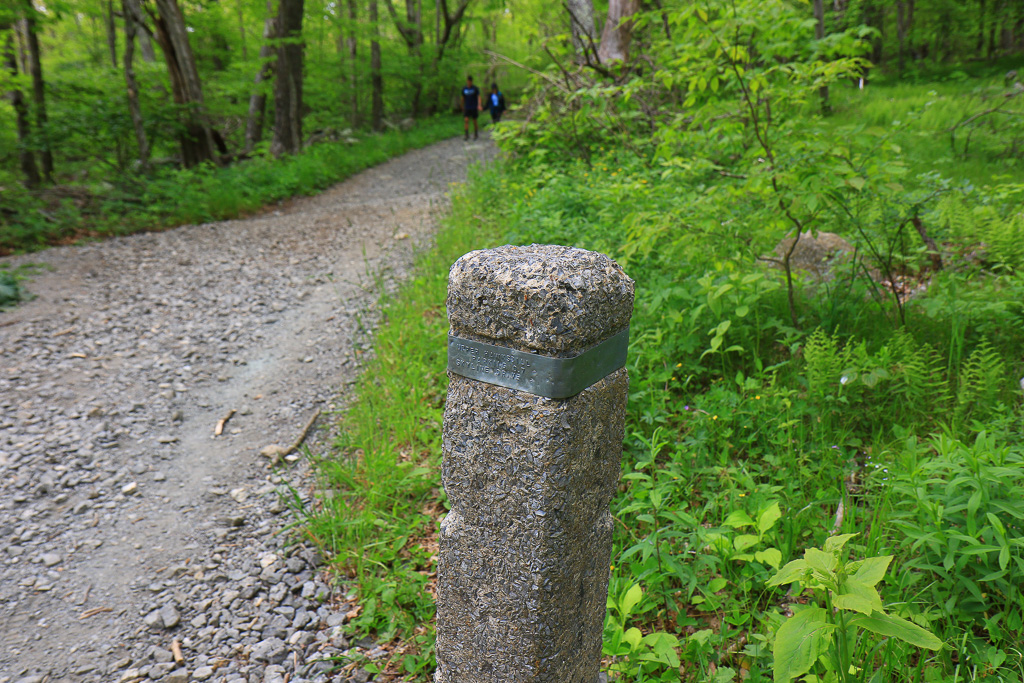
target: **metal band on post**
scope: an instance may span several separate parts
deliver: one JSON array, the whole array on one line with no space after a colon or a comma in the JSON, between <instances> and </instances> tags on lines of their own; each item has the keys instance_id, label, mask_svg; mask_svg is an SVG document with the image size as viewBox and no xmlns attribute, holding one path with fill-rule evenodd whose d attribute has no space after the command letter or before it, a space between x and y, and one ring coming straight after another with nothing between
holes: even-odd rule
<instances>
[{"instance_id":1,"label":"metal band on post","mask_svg":"<svg viewBox=\"0 0 1024 683\"><path fill-rule=\"evenodd\" d=\"M625 365L628 349L629 327L573 358L555 358L452 336L448 336L448 371L465 377L549 398L560 399L574 396Z\"/></svg>"}]
</instances>

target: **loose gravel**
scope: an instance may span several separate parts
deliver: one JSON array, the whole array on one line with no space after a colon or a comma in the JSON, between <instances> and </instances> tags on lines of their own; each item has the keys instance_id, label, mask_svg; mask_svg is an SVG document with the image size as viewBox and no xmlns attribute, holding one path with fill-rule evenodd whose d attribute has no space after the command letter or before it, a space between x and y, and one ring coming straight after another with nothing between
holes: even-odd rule
<instances>
[{"instance_id":1,"label":"loose gravel","mask_svg":"<svg viewBox=\"0 0 1024 683\"><path fill-rule=\"evenodd\" d=\"M468 164L492 157L491 144L453 140L416 151L361 174L315 197L290 202L248 219L200 225L4 259L9 265L40 264L41 272L27 286L36 298L0 319L0 683L60 681L131 681L265 683L374 680L360 664L385 652L371 639L356 639L346 626L353 600L323 571L323 558L286 531L296 508L310 505L315 494L306 461L291 454L272 467L268 457L296 440L316 411L339 409L361 363L375 319L376 293L402 279L417 248L428 243L449 184L464 178ZM329 429L314 428L307 442L315 451L330 440Z\"/></svg>"}]
</instances>

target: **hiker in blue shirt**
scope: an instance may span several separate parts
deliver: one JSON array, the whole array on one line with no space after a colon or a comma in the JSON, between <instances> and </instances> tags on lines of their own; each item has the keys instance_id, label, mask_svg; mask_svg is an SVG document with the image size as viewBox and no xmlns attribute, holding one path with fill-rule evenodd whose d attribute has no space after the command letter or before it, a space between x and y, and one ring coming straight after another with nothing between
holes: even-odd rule
<instances>
[{"instance_id":1,"label":"hiker in blue shirt","mask_svg":"<svg viewBox=\"0 0 1024 683\"><path fill-rule=\"evenodd\" d=\"M496 123L500 121L503 113L506 109L504 96L499 90L497 84L493 83L491 87L491 92L488 97L487 104L493 123Z\"/></svg>"},{"instance_id":2,"label":"hiker in blue shirt","mask_svg":"<svg viewBox=\"0 0 1024 683\"><path fill-rule=\"evenodd\" d=\"M481 107L480 96L480 90L474 85L472 76L467 76L466 86L462 90L462 102L464 117L465 140L469 140L469 120L473 119L474 139L478 138L478 115Z\"/></svg>"}]
</instances>

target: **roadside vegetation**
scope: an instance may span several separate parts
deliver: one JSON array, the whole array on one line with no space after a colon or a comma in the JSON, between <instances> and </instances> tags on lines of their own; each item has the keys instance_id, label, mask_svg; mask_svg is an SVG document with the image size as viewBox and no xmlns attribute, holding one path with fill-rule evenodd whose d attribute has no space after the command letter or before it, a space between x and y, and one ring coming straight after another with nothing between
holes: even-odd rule
<instances>
[{"instance_id":1,"label":"roadside vegetation","mask_svg":"<svg viewBox=\"0 0 1024 683\"><path fill-rule=\"evenodd\" d=\"M876 32L862 25L838 26L817 41L807 7L797 2L682 3L638 17L646 67L607 73L556 64L535 78L535 96L518 121L503 122L497 135L506 160L460 188L434 252L422 258L419 277L393 297L335 455L319 462L329 496L306 528L354 583L362 605L353 624L392 645L392 659L364 664L408 680L430 680L436 529L447 503L439 484L440 428L444 397L445 283L449 264L466 251L502 243L560 243L601 251L613 256L638 283L629 359L630 397L620 491L612 506L616 529L603 668L618 681L1021 681L1024 677L1024 417L1024 193L1022 89L1007 72L1014 61L906 66L867 73ZM807 260L802 249L828 241L829 251Z\"/></svg>"}]
</instances>

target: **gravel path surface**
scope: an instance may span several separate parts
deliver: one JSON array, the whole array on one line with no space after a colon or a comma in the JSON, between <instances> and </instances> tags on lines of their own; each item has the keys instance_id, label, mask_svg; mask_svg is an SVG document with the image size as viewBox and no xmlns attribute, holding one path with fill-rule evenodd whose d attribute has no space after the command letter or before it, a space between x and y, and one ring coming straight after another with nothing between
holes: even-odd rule
<instances>
[{"instance_id":1,"label":"gravel path surface","mask_svg":"<svg viewBox=\"0 0 1024 683\"><path fill-rule=\"evenodd\" d=\"M374 317L374 282L394 283L406 272L416 246L428 242L449 183L463 179L468 163L491 158L492 145L451 140L411 153L361 174L313 198L299 199L250 219L193 226L5 259L10 264L45 264L45 270L27 285L35 300L0 316L0 683L59 681L228 681L233 683L373 680L343 656L380 653L372 640L354 642L345 627L348 605L343 590L325 581L317 554L280 532L292 519L285 500L295 494L308 501L312 491L304 460L273 468L260 451L273 444L291 445L317 410L329 411L344 401L344 387L353 380ZM315 428L307 443L320 444L330 437Z\"/></svg>"}]
</instances>

